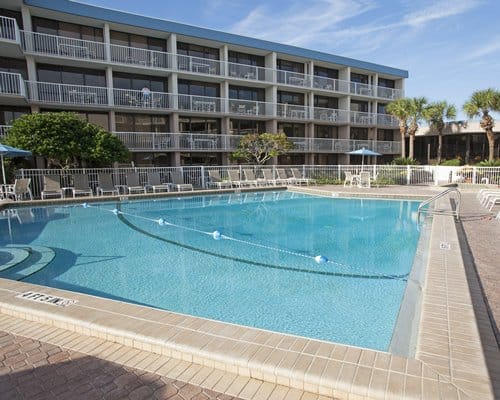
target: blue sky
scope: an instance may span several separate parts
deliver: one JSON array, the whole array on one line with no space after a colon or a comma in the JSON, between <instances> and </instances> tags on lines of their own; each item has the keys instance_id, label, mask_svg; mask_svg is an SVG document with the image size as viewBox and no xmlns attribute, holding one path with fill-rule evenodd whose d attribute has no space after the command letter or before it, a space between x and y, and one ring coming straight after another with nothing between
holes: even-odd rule
<instances>
[{"instance_id":1,"label":"blue sky","mask_svg":"<svg viewBox=\"0 0 500 400\"><path fill-rule=\"evenodd\" d=\"M124 11L288 44L408 70L410 76L406 83L406 97L425 96L431 101L444 100L456 105L459 112L458 119L466 118L460 110L473 91L492 87L500 90L500 0L269 0L145 0L81 0L86 3Z\"/></svg>"}]
</instances>

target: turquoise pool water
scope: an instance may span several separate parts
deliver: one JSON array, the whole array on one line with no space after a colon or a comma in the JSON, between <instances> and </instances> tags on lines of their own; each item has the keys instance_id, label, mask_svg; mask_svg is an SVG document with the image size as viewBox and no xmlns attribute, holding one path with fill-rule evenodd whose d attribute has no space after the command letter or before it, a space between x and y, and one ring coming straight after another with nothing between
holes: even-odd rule
<instances>
[{"instance_id":1,"label":"turquoise pool water","mask_svg":"<svg viewBox=\"0 0 500 400\"><path fill-rule=\"evenodd\" d=\"M38 249L50 249L39 258L49 260L47 266L34 273L32 269L23 275L22 266L0 270L0 276L65 289L152 306L182 313L308 337L383 350L388 348L414 257L419 236L414 217L418 202L327 198L287 192L267 192L126 202L72 205L14 210L0 221L0 246L25 245ZM9 258L0 250L0 264ZM319 262L318 256L323 256L328 262Z\"/></svg>"}]
</instances>

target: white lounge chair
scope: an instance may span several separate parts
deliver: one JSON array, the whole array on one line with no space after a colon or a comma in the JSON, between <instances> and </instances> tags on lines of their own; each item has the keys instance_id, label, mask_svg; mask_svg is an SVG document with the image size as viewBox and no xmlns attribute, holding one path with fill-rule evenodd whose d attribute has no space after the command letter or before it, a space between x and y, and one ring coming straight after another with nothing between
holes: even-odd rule
<instances>
[{"instance_id":1,"label":"white lounge chair","mask_svg":"<svg viewBox=\"0 0 500 400\"><path fill-rule=\"evenodd\" d=\"M370 188L371 186L371 179L370 172L360 172L359 177L358 187L363 188Z\"/></svg>"},{"instance_id":2,"label":"white lounge chair","mask_svg":"<svg viewBox=\"0 0 500 400\"><path fill-rule=\"evenodd\" d=\"M56 197L63 198L63 191L60 185L60 180L58 175L43 175L43 189L41 193L42 200L48 197Z\"/></svg>"},{"instance_id":3,"label":"white lounge chair","mask_svg":"<svg viewBox=\"0 0 500 400\"><path fill-rule=\"evenodd\" d=\"M33 198L32 193L30 187L31 178L19 178L21 179L16 179L13 185L7 187L6 197L11 197L16 201L23 200L27 195L31 201Z\"/></svg>"},{"instance_id":4,"label":"white lounge chair","mask_svg":"<svg viewBox=\"0 0 500 400\"><path fill-rule=\"evenodd\" d=\"M264 179L268 185L272 185L275 186L278 184L278 180L275 177L272 170L265 168L267 169L262 169L262 174L263 172Z\"/></svg>"},{"instance_id":5,"label":"white lounge chair","mask_svg":"<svg viewBox=\"0 0 500 400\"><path fill-rule=\"evenodd\" d=\"M194 189L191 183L185 183L184 180L182 172L178 170L175 170L170 172L171 182L169 185L177 191L193 191Z\"/></svg>"},{"instance_id":6,"label":"white lounge chair","mask_svg":"<svg viewBox=\"0 0 500 400\"><path fill-rule=\"evenodd\" d=\"M100 195L108 194L108 193L112 195L118 195L119 193L118 189L113 185L112 176L111 174L98 174L98 181L97 194Z\"/></svg>"},{"instance_id":7,"label":"white lounge chair","mask_svg":"<svg viewBox=\"0 0 500 400\"><path fill-rule=\"evenodd\" d=\"M165 191L169 191L171 186L167 183L163 183L161 182L160 173L158 172L149 172L148 175L148 187L150 187L153 189L153 193Z\"/></svg>"},{"instance_id":8,"label":"white lounge chair","mask_svg":"<svg viewBox=\"0 0 500 400\"><path fill-rule=\"evenodd\" d=\"M300 184L304 183L308 185L310 184L314 184L315 182L315 180L314 179L305 177L301 171L297 168L292 168L291 170L294 178L298 184Z\"/></svg>"},{"instance_id":9,"label":"white lounge chair","mask_svg":"<svg viewBox=\"0 0 500 400\"><path fill-rule=\"evenodd\" d=\"M88 178L89 177L85 174L76 174L78 175L73 175L73 187L71 188L72 194L74 198L78 195L86 195L91 196L93 195L93 191L90 186Z\"/></svg>"},{"instance_id":10,"label":"white lounge chair","mask_svg":"<svg viewBox=\"0 0 500 400\"><path fill-rule=\"evenodd\" d=\"M229 170L227 171L229 180L230 181L232 186L239 187L243 186L242 185L242 182L240 178L239 171L237 170Z\"/></svg>"},{"instance_id":11,"label":"white lounge chair","mask_svg":"<svg viewBox=\"0 0 500 400\"><path fill-rule=\"evenodd\" d=\"M225 188L229 188L232 186L231 182L223 180L218 170L209 170L208 172L209 178L208 183L208 187L216 187L220 189Z\"/></svg>"}]
</instances>

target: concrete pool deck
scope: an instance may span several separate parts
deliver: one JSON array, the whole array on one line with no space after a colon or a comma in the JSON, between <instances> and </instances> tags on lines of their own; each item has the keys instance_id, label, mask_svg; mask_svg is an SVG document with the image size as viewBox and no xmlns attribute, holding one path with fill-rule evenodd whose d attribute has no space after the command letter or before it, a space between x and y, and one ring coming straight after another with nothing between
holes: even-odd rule
<instances>
[{"instance_id":1,"label":"concrete pool deck","mask_svg":"<svg viewBox=\"0 0 500 400\"><path fill-rule=\"evenodd\" d=\"M500 360L488 310L495 310L499 299L487 293L485 303L482 288L486 293L489 285L479 282L470 258L474 256L474 242L467 237L469 248L464 253L462 233L473 236L486 227L491 239L498 237L500 222L487 219L487 214L474 203L475 195L464 190L462 212L468 207L481 215L475 220L477 227L474 233L474 219L464 220L462 230L450 216L435 216L432 227L430 251L416 358L405 358L386 353L222 323L14 281L0 280L0 330L9 334L30 338L150 373L165 376L219 393L242 398L318 398L361 399L395 398L494 399L492 385L497 390ZM444 189L433 187L394 187L365 189L323 186L298 189L326 195L376 197L428 197ZM14 297L28 289L79 301L67 307L57 307ZM450 245L449 251L439 248L444 241ZM499 263L492 253L491 266ZM492 268L490 277L498 279Z\"/></svg>"}]
</instances>

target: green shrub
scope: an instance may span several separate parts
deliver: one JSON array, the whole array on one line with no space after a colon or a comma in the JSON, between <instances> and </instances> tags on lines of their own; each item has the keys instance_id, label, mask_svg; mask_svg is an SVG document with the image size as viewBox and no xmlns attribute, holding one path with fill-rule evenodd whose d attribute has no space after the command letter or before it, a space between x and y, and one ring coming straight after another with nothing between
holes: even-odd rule
<instances>
[{"instance_id":1,"label":"green shrub","mask_svg":"<svg viewBox=\"0 0 500 400\"><path fill-rule=\"evenodd\" d=\"M391 165L417 165L420 163L415 159L407 157L408 158L406 158L399 157L392 160Z\"/></svg>"},{"instance_id":2,"label":"green shrub","mask_svg":"<svg viewBox=\"0 0 500 400\"><path fill-rule=\"evenodd\" d=\"M462 164L462 160L460 159L449 159L451 160L446 160L442 161L440 165L445 166L461 166Z\"/></svg>"},{"instance_id":3,"label":"green shrub","mask_svg":"<svg viewBox=\"0 0 500 400\"><path fill-rule=\"evenodd\" d=\"M489 167L496 167L500 166L500 159L496 159L491 161L488 160L484 160L476 164L476 166Z\"/></svg>"}]
</instances>

